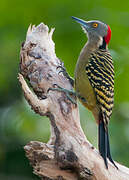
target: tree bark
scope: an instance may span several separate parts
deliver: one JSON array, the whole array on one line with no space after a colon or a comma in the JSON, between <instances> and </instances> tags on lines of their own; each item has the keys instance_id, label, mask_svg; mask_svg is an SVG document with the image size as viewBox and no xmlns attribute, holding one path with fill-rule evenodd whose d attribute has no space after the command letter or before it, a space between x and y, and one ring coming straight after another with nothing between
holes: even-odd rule
<instances>
[{"instance_id":1,"label":"tree bark","mask_svg":"<svg viewBox=\"0 0 129 180\"><path fill-rule=\"evenodd\" d=\"M28 28L28 30L25 41L22 45L20 55L21 59L20 64L20 68L19 81L21 84L24 95L33 110L40 115L49 117L51 126L51 136L49 141L47 144L40 142L33 141L27 144L24 148L27 156L34 170L34 173L38 175L42 179L56 179L75 180L79 179L94 180L129 180L129 169L117 163L119 170L118 170L108 161L109 166L108 171L105 167L104 162L102 158L99 154L97 150L89 143L81 127L78 106L72 103L69 100L64 92L52 91L48 91L49 88L55 87L55 84L58 84L59 86L72 91L72 87L69 81L63 74L59 72L58 66L63 66L63 63L56 57L55 50L55 45L52 39L53 29L49 32L48 27L42 23L36 27L34 26ZM28 79L33 91L29 88L24 78ZM75 101L76 101L76 97L72 97Z\"/></svg>"}]
</instances>

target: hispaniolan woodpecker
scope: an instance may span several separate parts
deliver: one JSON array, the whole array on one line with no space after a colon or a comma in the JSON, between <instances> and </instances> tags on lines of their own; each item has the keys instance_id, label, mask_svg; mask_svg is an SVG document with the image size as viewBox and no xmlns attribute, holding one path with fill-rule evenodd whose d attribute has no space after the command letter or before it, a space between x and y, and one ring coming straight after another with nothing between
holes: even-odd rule
<instances>
[{"instance_id":1,"label":"hispaniolan woodpecker","mask_svg":"<svg viewBox=\"0 0 129 180\"><path fill-rule=\"evenodd\" d=\"M83 105L87 108L92 112L97 123L99 128L98 129L99 143L98 148L99 146L99 151L104 160L106 167L108 168L107 158L113 163L116 168L117 167L112 159L110 151L109 137L108 132L108 125L112 112L114 101L114 68L112 58L108 49L108 44L111 38L111 31L110 26L100 21L85 21L75 17L71 17L82 26L88 37L88 41L83 48L78 59L75 70L75 80L74 84L75 90L78 96Z\"/></svg>"},{"instance_id":2,"label":"hispaniolan woodpecker","mask_svg":"<svg viewBox=\"0 0 129 180\"><path fill-rule=\"evenodd\" d=\"M59 66L62 70L59 72L63 72L64 76L68 78L70 82L75 89L75 93L71 90L64 89L57 85L57 88L50 88L47 90L61 91L65 92L67 97L72 103L77 103L69 96L72 95L77 96L84 106L90 110L93 114L98 125L98 130L99 142L98 146L100 154L104 161L106 168L108 167L107 157L113 165L118 169L113 160L111 156L110 149L108 129L108 125L112 112L114 101L114 68L112 58L108 49L108 45L111 38L111 31L110 26L100 21L85 21L75 17L71 17L75 20L80 24L86 33L88 37L88 41L83 48L78 59L75 70L75 81L70 77L63 66Z\"/></svg>"}]
</instances>

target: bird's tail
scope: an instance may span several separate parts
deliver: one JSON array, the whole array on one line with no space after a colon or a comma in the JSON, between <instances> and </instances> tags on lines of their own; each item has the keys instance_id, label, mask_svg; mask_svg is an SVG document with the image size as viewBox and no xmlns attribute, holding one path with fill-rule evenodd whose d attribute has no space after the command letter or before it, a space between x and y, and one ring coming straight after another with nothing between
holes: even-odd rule
<instances>
[{"instance_id":1,"label":"bird's tail","mask_svg":"<svg viewBox=\"0 0 129 180\"><path fill-rule=\"evenodd\" d=\"M101 156L103 157L106 168L108 169L108 166L107 157L113 165L118 169L118 168L115 164L111 156L110 149L109 136L108 132L108 128L109 127L105 128L104 122L101 118L99 125L99 151Z\"/></svg>"},{"instance_id":2,"label":"bird's tail","mask_svg":"<svg viewBox=\"0 0 129 180\"><path fill-rule=\"evenodd\" d=\"M107 130L107 157L114 166L118 169L118 168L114 162L111 155L110 148L109 137L108 128Z\"/></svg>"},{"instance_id":3,"label":"bird's tail","mask_svg":"<svg viewBox=\"0 0 129 180\"><path fill-rule=\"evenodd\" d=\"M100 154L103 158L106 168L108 168L107 157L107 153L108 155L107 150L107 135L105 130L104 123L103 121L100 121L99 126L99 150Z\"/></svg>"}]
</instances>

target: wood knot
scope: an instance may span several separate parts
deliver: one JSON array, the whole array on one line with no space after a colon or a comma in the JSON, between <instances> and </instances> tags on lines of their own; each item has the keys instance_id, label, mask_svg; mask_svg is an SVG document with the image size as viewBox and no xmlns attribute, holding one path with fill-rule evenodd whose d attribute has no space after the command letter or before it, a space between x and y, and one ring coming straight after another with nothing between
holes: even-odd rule
<instances>
[{"instance_id":1,"label":"wood knot","mask_svg":"<svg viewBox=\"0 0 129 180\"><path fill-rule=\"evenodd\" d=\"M68 151L62 151L58 153L59 157L58 158L58 162L60 162L66 165L71 165L69 164L73 165L72 164L78 161L78 158L75 153L71 150L66 150Z\"/></svg>"},{"instance_id":2,"label":"wood knot","mask_svg":"<svg viewBox=\"0 0 129 180\"><path fill-rule=\"evenodd\" d=\"M66 102L64 97L62 97L58 99L58 103L60 104L60 108L61 112L63 115L63 116L67 116L71 111L71 104L67 102Z\"/></svg>"},{"instance_id":3,"label":"wood knot","mask_svg":"<svg viewBox=\"0 0 129 180\"><path fill-rule=\"evenodd\" d=\"M69 149L66 153L66 157L67 161L71 162L75 162L79 159L78 158L74 152L70 150Z\"/></svg>"}]
</instances>

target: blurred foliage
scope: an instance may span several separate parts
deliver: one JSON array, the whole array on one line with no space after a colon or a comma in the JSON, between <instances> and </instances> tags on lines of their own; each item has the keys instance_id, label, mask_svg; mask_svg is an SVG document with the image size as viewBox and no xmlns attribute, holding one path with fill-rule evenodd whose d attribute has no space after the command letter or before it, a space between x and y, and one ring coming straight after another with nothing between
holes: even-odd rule
<instances>
[{"instance_id":1,"label":"blurred foliage","mask_svg":"<svg viewBox=\"0 0 129 180\"><path fill-rule=\"evenodd\" d=\"M24 145L31 140L38 140L46 142L49 138L50 133L48 120L37 115L33 112L25 101L19 84L17 78L19 67L19 57L20 45L25 39L26 32L30 23L38 25L41 21L45 23L50 27L56 27L53 39L54 39L56 46L56 50L57 56L63 60L69 73L73 76L75 64L80 51L87 39L85 35L78 24L75 23L71 18L72 15L78 17L88 20L94 19L98 19L103 21L110 25L112 29L112 39L109 45L109 48L113 57L115 68L115 106L110 125L111 145L112 152L114 159L129 167L129 85L129 5L129 1L127 0L119 1L121 0L111 2L106 0L87 1L83 0L78 1L68 0L57 0L51 1L39 0L35 1L15 0L10 1L8 0L1 0L0 7L0 179L39 179L34 175L32 174L32 170L27 159L26 158L23 149ZM97 127L92 116L91 112L90 112L80 105L81 123L84 130L89 140L97 147Z\"/></svg>"}]
</instances>

